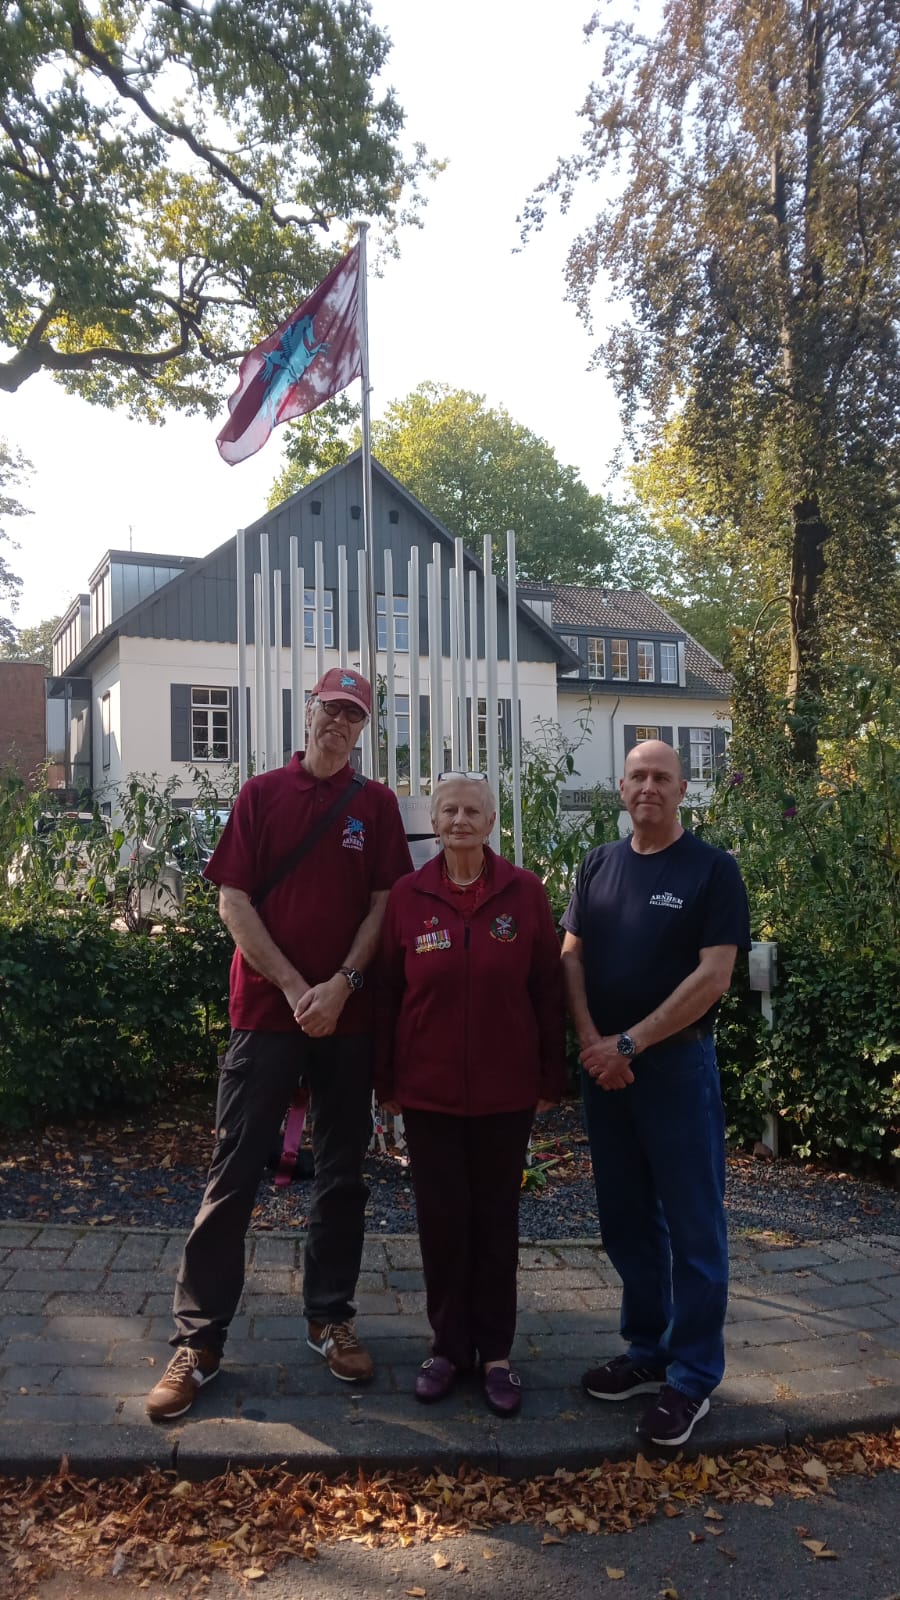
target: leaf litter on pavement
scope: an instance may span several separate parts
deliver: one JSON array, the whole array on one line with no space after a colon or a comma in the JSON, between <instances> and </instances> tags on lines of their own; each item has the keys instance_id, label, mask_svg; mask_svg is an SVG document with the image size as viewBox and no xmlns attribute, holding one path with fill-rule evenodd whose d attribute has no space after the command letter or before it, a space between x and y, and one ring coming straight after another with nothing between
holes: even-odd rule
<instances>
[{"instance_id":1,"label":"leaf litter on pavement","mask_svg":"<svg viewBox=\"0 0 900 1600\"><path fill-rule=\"evenodd\" d=\"M717 1456L599 1463L597 1467L515 1482L463 1466L454 1474L388 1473L327 1479L317 1473L292 1474L286 1468L240 1469L201 1483L178 1479L175 1473L152 1470L133 1478L98 1480L76 1476L64 1458L56 1475L24 1480L0 1479L0 1594L22 1596L26 1586L62 1570L96 1576L125 1574L138 1582L203 1586L205 1575L218 1571L257 1581L286 1559L314 1560L321 1546L348 1540L381 1550L430 1543L508 1525L534 1525L547 1547L562 1543L570 1533L595 1535L627 1533L658 1515L704 1506L703 1534L685 1533L696 1544L728 1522L720 1507L738 1504L772 1505L774 1496L788 1495L815 1508L817 1528L797 1527L797 1536L813 1561L838 1558L824 1537L832 1480L843 1475L900 1471L900 1426L885 1434L858 1434L809 1446L761 1447ZM449 1564L437 1553L433 1559L439 1570ZM717 1544L730 1563L735 1553Z\"/></svg>"}]
</instances>

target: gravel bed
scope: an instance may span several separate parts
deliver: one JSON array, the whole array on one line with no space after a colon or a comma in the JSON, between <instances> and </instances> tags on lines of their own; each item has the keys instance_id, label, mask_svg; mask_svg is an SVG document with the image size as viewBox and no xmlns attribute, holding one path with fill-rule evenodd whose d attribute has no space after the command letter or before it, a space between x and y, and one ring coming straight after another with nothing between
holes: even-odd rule
<instances>
[{"instance_id":1,"label":"gravel bed","mask_svg":"<svg viewBox=\"0 0 900 1600\"><path fill-rule=\"evenodd\" d=\"M0 1144L0 1219L22 1221L163 1228L176 1232L188 1229L199 1205L210 1147L209 1106L182 1110L179 1122L136 1121L47 1131L43 1136L8 1138ZM727 1204L733 1233L769 1232L787 1239L850 1238L876 1234L900 1234L900 1193L897 1189L818 1166L733 1155L728 1160ZM598 1231L590 1164L577 1105L570 1102L541 1123L540 1137L553 1143L538 1156L559 1158L543 1189L521 1194L520 1227L523 1238L558 1239L596 1236ZM365 1164L370 1193L366 1223L372 1234L414 1232L417 1221L407 1166L394 1155L372 1155ZM261 1182L251 1228L257 1230L303 1229L311 1186L303 1181L279 1191L268 1174Z\"/></svg>"}]
</instances>

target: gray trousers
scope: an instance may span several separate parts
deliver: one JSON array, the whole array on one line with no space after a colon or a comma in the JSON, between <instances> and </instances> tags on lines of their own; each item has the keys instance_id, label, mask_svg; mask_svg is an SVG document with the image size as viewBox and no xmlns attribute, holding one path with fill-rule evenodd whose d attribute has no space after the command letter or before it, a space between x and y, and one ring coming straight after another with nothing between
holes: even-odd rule
<instances>
[{"instance_id":1,"label":"gray trousers","mask_svg":"<svg viewBox=\"0 0 900 1600\"><path fill-rule=\"evenodd\" d=\"M184 1250L176 1282L173 1310L176 1331L170 1342L221 1349L242 1294L245 1271L245 1237L266 1162L278 1145L281 1122L302 1076L309 1090L315 1175L309 1211L304 1266L304 1317L320 1324L351 1319L364 1242L364 1214L368 1191L361 1170L371 1134L372 1040L368 1034L309 1039L298 1030L293 1035L234 1030L220 1073L216 1114L216 1144L202 1203Z\"/></svg>"}]
</instances>

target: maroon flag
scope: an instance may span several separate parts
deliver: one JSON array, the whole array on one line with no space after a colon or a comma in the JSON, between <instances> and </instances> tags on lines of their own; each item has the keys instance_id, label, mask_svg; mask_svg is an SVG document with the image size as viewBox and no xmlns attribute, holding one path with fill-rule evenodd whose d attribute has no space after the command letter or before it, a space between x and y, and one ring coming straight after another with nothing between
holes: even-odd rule
<instances>
[{"instance_id":1,"label":"maroon flag","mask_svg":"<svg viewBox=\"0 0 900 1600\"><path fill-rule=\"evenodd\" d=\"M270 336L246 355L241 364L239 385L228 401L230 417L216 439L221 458L232 465L259 451L277 424L314 410L361 375L361 357L358 324L359 282L359 247L358 243L335 267L306 301Z\"/></svg>"}]
</instances>

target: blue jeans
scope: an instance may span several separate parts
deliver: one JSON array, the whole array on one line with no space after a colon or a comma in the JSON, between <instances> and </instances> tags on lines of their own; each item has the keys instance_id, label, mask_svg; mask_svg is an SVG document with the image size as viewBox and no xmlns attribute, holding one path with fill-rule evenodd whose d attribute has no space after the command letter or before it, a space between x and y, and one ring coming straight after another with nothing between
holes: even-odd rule
<instances>
[{"instance_id":1,"label":"blue jeans","mask_svg":"<svg viewBox=\"0 0 900 1600\"><path fill-rule=\"evenodd\" d=\"M711 1036L697 1041L663 1042L633 1062L634 1082L623 1090L605 1091L583 1072L582 1088L603 1243L623 1283L621 1331L632 1360L665 1370L667 1382L694 1399L705 1399L721 1381L724 1371L724 1328L728 1283L728 1253L724 1198L725 1176L724 1119L714 1042Z\"/></svg>"}]
</instances>

